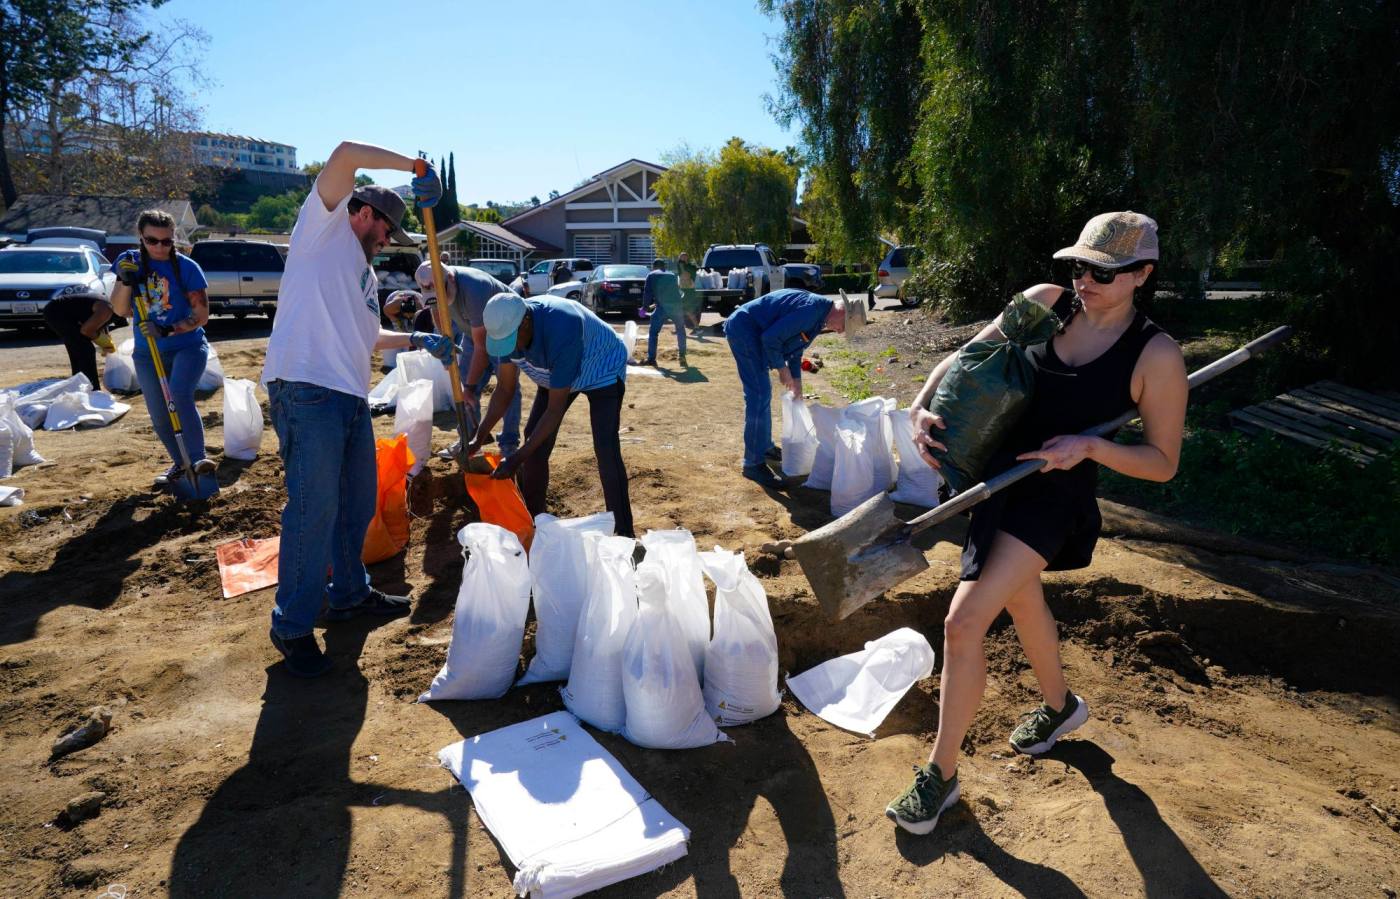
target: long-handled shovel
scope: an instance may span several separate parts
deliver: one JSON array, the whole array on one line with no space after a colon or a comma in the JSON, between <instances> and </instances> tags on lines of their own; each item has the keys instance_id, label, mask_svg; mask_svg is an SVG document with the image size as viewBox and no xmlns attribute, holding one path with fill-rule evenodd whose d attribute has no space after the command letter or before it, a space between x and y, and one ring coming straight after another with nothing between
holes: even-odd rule
<instances>
[{"instance_id":1,"label":"long-handled shovel","mask_svg":"<svg viewBox=\"0 0 1400 899\"><path fill-rule=\"evenodd\" d=\"M479 469L476 465L485 465L484 460L467 461L465 454L467 445L475 435L475 425L468 431L469 421L464 400L456 350L456 338L450 310L446 308L447 298L444 287L444 276L435 226L433 208L421 208L426 234L435 294L438 300L432 312L435 325L440 333L447 337L454 346L448 366L451 383L459 442L457 458L459 469L464 473L490 473L489 465ZM415 176L421 177L427 170L427 160L421 154L415 165Z\"/></svg>"},{"instance_id":2,"label":"long-handled shovel","mask_svg":"<svg viewBox=\"0 0 1400 899\"><path fill-rule=\"evenodd\" d=\"M942 505L906 523L895 516L895 503L883 492L840 518L788 544L775 544L771 549L797 559L822 608L834 619L840 620L889 589L929 568L923 552L911 544L910 537L974 506L995 493L1043 468L1045 460L1029 460L966 490ZM1188 386L1193 388L1282 342L1293 330L1284 325L1189 375ZM1084 436L1105 436L1138 416L1135 409L1085 432Z\"/></svg>"},{"instance_id":3,"label":"long-handled shovel","mask_svg":"<svg viewBox=\"0 0 1400 899\"><path fill-rule=\"evenodd\" d=\"M216 478L211 473L196 474L184 441L182 425L173 399L164 365L153 334L145 333L149 351L157 374L183 467L182 478L168 482L169 489L180 499L205 499L218 492L219 488ZM151 322L142 289L135 289L133 293L133 299L142 322Z\"/></svg>"}]
</instances>

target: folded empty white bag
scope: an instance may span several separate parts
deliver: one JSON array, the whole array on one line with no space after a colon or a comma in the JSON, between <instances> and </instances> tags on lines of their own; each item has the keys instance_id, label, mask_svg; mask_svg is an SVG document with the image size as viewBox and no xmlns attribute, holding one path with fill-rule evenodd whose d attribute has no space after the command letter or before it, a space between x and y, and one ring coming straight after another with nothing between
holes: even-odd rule
<instances>
[{"instance_id":1,"label":"folded empty white bag","mask_svg":"<svg viewBox=\"0 0 1400 899\"><path fill-rule=\"evenodd\" d=\"M10 477L15 470L23 466L41 463L46 460L34 449L32 429L21 419L16 408L16 395L8 391L0 391L0 478Z\"/></svg>"},{"instance_id":2,"label":"folded empty white bag","mask_svg":"<svg viewBox=\"0 0 1400 899\"><path fill-rule=\"evenodd\" d=\"M647 560L659 562L666 573L670 608L686 640L699 677L703 680L703 671L705 651L710 638L710 614L701 565L693 535L686 529L648 531L641 540Z\"/></svg>"},{"instance_id":3,"label":"folded empty white bag","mask_svg":"<svg viewBox=\"0 0 1400 899\"><path fill-rule=\"evenodd\" d=\"M836 442L835 428L841 417L842 409L816 404L808 405L818 442L818 446L814 456L811 472L803 486L815 489L830 490L834 473Z\"/></svg>"},{"instance_id":4,"label":"folded empty white bag","mask_svg":"<svg viewBox=\"0 0 1400 899\"><path fill-rule=\"evenodd\" d=\"M132 408L129 404L118 402L111 394L104 391L92 391L88 389L85 375L80 389L61 394L50 401L44 420L44 431L64 430L81 426L88 427L98 427L107 425L126 414Z\"/></svg>"},{"instance_id":5,"label":"folded empty white bag","mask_svg":"<svg viewBox=\"0 0 1400 899\"><path fill-rule=\"evenodd\" d=\"M589 569L589 595L580 616L568 682L560 691L566 706L582 720L604 731L619 732L625 724L626 712L622 689L623 648L637 612L632 556L636 541L632 538L590 532L584 537Z\"/></svg>"},{"instance_id":6,"label":"folded empty white bag","mask_svg":"<svg viewBox=\"0 0 1400 899\"><path fill-rule=\"evenodd\" d=\"M699 679L690 656L685 638L670 608L673 598L668 592L666 572L659 562L647 558L637 567L636 578L639 609L625 644L622 680L627 719L621 735L636 745L657 749L683 749L704 746L727 739L718 729L707 711Z\"/></svg>"},{"instance_id":7,"label":"folded empty white bag","mask_svg":"<svg viewBox=\"0 0 1400 899\"><path fill-rule=\"evenodd\" d=\"M513 885L518 895L537 899L569 899L654 870L686 855L689 830L671 815L567 712L557 712L456 742L440 751L439 758L470 794L477 814L516 869Z\"/></svg>"},{"instance_id":8,"label":"folded empty white bag","mask_svg":"<svg viewBox=\"0 0 1400 899\"><path fill-rule=\"evenodd\" d=\"M31 429L40 429L44 426L49 406L56 399L65 393L91 391L93 386L86 376L80 373L61 380L55 379L44 379L24 384L14 389L15 397L15 408L22 421Z\"/></svg>"},{"instance_id":9,"label":"folded empty white bag","mask_svg":"<svg viewBox=\"0 0 1400 899\"><path fill-rule=\"evenodd\" d=\"M409 474L416 474L423 468L432 452L433 400L434 385L430 380L421 378L410 382L399 391L395 411L394 432L406 434L409 447L414 458Z\"/></svg>"},{"instance_id":10,"label":"folded empty white bag","mask_svg":"<svg viewBox=\"0 0 1400 899\"><path fill-rule=\"evenodd\" d=\"M781 442L783 474L788 477L806 476L811 472L819 446L819 441L811 414L804 400L795 398L790 391L782 391L782 425Z\"/></svg>"},{"instance_id":11,"label":"folded empty white bag","mask_svg":"<svg viewBox=\"0 0 1400 899\"><path fill-rule=\"evenodd\" d=\"M468 555L454 612L453 631L445 665L418 701L489 699L504 695L513 682L518 663L530 598L530 576L525 552L516 534L493 524L478 522L465 526L457 536Z\"/></svg>"},{"instance_id":12,"label":"folded empty white bag","mask_svg":"<svg viewBox=\"0 0 1400 899\"><path fill-rule=\"evenodd\" d=\"M196 390L200 392L211 392L221 388L225 377L219 357L215 347L211 344L209 348L206 365L203 373L197 383Z\"/></svg>"},{"instance_id":13,"label":"folded empty white bag","mask_svg":"<svg viewBox=\"0 0 1400 899\"><path fill-rule=\"evenodd\" d=\"M257 457L260 447L264 423L262 411L257 399L255 382L247 379L225 379L223 387L223 399L224 457L242 460L251 460Z\"/></svg>"},{"instance_id":14,"label":"folded empty white bag","mask_svg":"<svg viewBox=\"0 0 1400 899\"><path fill-rule=\"evenodd\" d=\"M891 492L891 498L896 501L929 508L939 505L938 493L941 481L938 471L926 463L919 455L914 439L914 426L905 410L896 409L888 413L899 457L898 472L895 489Z\"/></svg>"},{"instance_id":15,"label":"folded empty white bag","mask_svg":"<svg viewBox=\"0 0 1400 899\"><path fill-rule=\"evenodd\" d=\"M841 414L844 420L860 422L866 428L866 444L864 450L870 457L876 483L881 490L888 490L896 481L896 466L892 428L888 413L897 408L894 399L881 397L871 397L846 406Z\"/></svg>"},{"instance_id":16,"label":"folded empty white bag","mask_svg":"<svg viewBox=\"0 0 1400 899\"><path fill-rule=\"evenodd\" d=\"M887 715L915 682L931 675L935 660L934 651L923 635L909 628L900 628L876 640L867 642L863 650L836 658L787 679L788 688L806 708L836 726L872 737Z\"/></svg>"},{"instance_id":17,"label":"folded empty white bag","mask_svg":"<svg viewBox=\"0 0 1400 899\"><path fill-rule=\"evenodd\" d=\"M535 653L518 685L540 682L566 680L569 676L579 619L589 594L589 570L584 538L587 533L612 535L615 524L613 512L606 512L579 518L561 519L544 512L535 517L535 530L529 554L536 622Z\"/></svg>"},{"instance_id":18,"label":"folded empty white bag","mask_svg":"<svg viewBox=\"0 0 1400 899\"><path fill-rule=\"evenodd\" d=\"M869 434L864 425L857 420L843 419L836 427L836 457L830 497L830 507L832 515L838 517L844 515L866 500L884 491L885 487L877 481L875 455L868 450L872 444Z\"/></svg>"},{"instance_id":19,"label":"folded empty white bag","mask_svg":"<svg viewBox=\"0 0 1400 899\"><path fill-rule=\"evenodd\" d=\"M746 724L772 714L780 705L778 645L766 595L760 582L746 566L743 555L718 548L699 554L704 571L716 585L714 613L714 635L707 648L703 691L706 709L719 726Z\"/></svg>"}]
</instances>

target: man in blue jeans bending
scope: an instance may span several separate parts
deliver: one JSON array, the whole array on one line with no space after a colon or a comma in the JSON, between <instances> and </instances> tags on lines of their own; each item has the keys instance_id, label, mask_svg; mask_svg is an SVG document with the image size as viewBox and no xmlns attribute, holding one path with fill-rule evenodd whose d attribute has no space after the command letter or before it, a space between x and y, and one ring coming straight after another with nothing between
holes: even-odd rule
<instances>
[{"instance_id":1,"label":"man in blue jeans bending","mask_svg":"<svg viewBox=\"0 0 1400 899\"><path fill-rule=\"evenodd\" d=\"M370 260L392 240L402 245L414 245L399 225L406 205L394 191L374 185L354 187L358 169L414 170L414 158L369 145L344 141L332 152L302 207L293 230L262 378L269 395L272 422L279 439L288 495L282 518L278 583L270 636L291 675L317 677L332 667L312 633L320 610L327 602L326 622L344 621L360 615L395 616L409 612L409 597L391 596L371 587L362 558L364 538L376 509L377 475L374 439L367 402L372 350L421 347L446 363L453 348L446 337L421 331L410 334L381 329L377 279ZM419 207L434 206L443 189L432 167L411 182Z\"/></svg>"},{"instance_id":2,"label":"man in blue jeans bending","mask_svg":"<svg viewBox=\"0 0 1400 899\"><path fill-rule=\"evenodd\" d=\"M743 388L745 410L743 476L765 487L776 488L784 485L765 464L766 459L779 459L780 455L771 438L772 425L770 368L777 370L782 384L798 398L802 398L801 377L802 352L824 331L835 331L849 337L865 324L865 307L858 302L836 301L803 290L783 289L759 297L737 308L725 321L724 328Z\"/></svg>"}]
</instances>

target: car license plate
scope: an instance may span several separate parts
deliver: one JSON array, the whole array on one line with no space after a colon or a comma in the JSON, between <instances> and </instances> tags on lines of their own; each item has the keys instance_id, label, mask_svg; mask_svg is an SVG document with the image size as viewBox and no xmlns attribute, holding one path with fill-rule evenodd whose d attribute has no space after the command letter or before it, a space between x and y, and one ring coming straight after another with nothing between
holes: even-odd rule
<instances>
[{"instance_id":1,"label":"car license plate","mask_svg":"<svg viewBox=\"0 0 1400 899\"><path fill-rule=\"evenodd\" d=\"M640 295L642 292L640 288L633 287L628 290L629 295Z\"/></svg>"},{"instance_id":2,"label":"car license plate","mask_svg":"<svg viewBox=\"0 0 1400 899\"><path fill-rule=\"evenodd\" d=\"M256 304L256 300L251 298L231 298L229 301L229 305L234 306L253 306Z\"/></svg>"},{"instance_id":3,"label":"car license plate","mask_svg":"<svg viewBox=\"0 0 1400 899\"><path fill-rule=\"evenodd\" d=\"M21 302L17 302L12 304L12 312L17 315L28 314L37 314L38 308L36 303Z\"/></svg>"}]
</instances>

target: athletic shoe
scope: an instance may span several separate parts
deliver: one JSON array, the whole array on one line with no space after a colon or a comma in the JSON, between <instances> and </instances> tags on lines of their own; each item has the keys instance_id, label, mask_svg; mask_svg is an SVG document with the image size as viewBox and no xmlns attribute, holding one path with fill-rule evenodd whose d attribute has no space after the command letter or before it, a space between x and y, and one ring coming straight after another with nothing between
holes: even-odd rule
<instances>
[{"instance_id":1,"label":"athletic shoe","mask_svg":"<svg viewBox=\"0 0 1400 899\"><path fill-rule=\"evenodd\" d=\"M160 488L165 488L173 481L177 481L184 477L184 469L180 464L176 463L171 465L165 472L156 476L153 480L153 487Z\"/></svg>"},{"instance_id":2,"label":"athletic shoe","mask_svg":"<svg viewBox=\"0 0 1400 899\"><path fill-rule=\"evenodd\" d=\"M678 359L679 364L683 369L687 369L690 367L688 363L685 355L680 355Z\"/></svg>"},{"instance_id":3,"label":"athletic shoe","mask_svg":"<svg viewBox=\"0 0 1400 899\"><path fill-rule=\"evenodd\" d=\"M915 766L914 782L887 806L885 814L899 826L909 832L920 835L926 835L934 829L942 813L956 804L960 796L960 787L956 773L949 780L944 780L937 765L931 762L923 767Z\"/></svg>"},{"instance_id":4,"label":"athletic shoe","mask_svg":"<svg viewBox=\"0 0 1400 899\"><path fill-rule=\"evenodd\" d=\"M770 461L775 462L782 462L782 452L780 447L771 445L765 453L765 458Z\"/></svg>"},{"instance_id":5,"label":"athletic shoe","mask_svg":"<svg viewBox=\"0 0 1400 899\"><path fill-rule=\"evenodd\" d=\"M784 482L775 476L766 465L744 466L742 470L743 477L753 481L766 488L773 489L780 489L785 486Z\"/></svg>"},{"instance_id":6,"label":"athletic shoe","mask_svg":"<svg viewBox=\"0 0 1400 899\"><path fill-rule=\"evenodd\" d=\"M1071 692L1066 694L1066 699L1063 707L1058 713L1043 703L1036 709L1023 715L1021 722L1011 734L1009 740L1011 746L1018 752L1030 755L1044 754L1063 736L1083 725L1088 719L1087 703Z\"/></svg>"},{"instance_id":7,"label":"athletic shoe","mask_svg":"<svg viewBox=\"0 0 1400 899\"><path fill-rule=\"evenodd\" d=\"M327 623L346 621L362 615L373 615L379 617L397 617L408 614L411 610L411 601L409 597L390 595L372 587L369 594L357 604L344 608L327 607L322 616L322 620Z\"/></svg>"},{"instance_id":8,"label":"athletic shoe","mask_svg":"<svg viewBox=\"0 0 1400 899\"><path fill-rule=\"evenodd\" d=\"M306 635L298 638L286 639L280 637L270 629L269 636L274 646L284 657L284 664L289 674L301 678L312 678L320 676L331 670L332 663L324 654L313 635Z\"/></svg>"}]
</instances>

